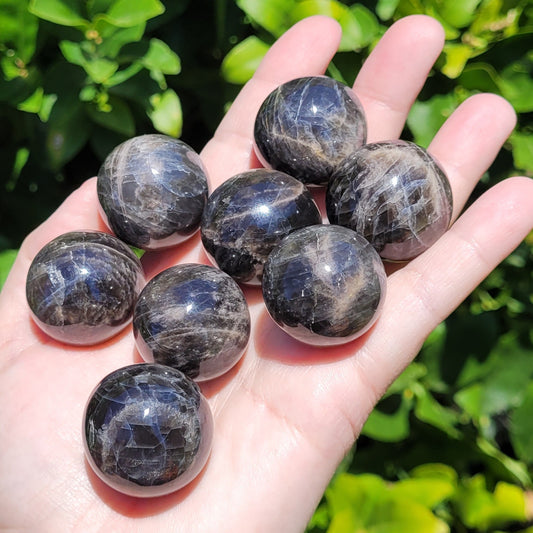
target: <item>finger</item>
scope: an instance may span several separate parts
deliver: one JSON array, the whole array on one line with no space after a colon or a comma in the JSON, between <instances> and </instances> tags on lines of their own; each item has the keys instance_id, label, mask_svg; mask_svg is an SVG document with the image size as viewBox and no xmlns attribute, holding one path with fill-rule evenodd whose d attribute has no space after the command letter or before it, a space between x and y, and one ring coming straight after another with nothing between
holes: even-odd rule
<instances>
[{"instance_id":1,"label":"finger","mask_svg":"<svg viewBox=\"0 0 533 533\"><path fill-rule=\"evenodd\" d=\"M488 169L516 124L516 116L512 106L504 99L494 94L479 94L468 99L458 107L435 136L428 149L433 156L440 162L447 174L452 188L454 207L453 220L458 216L476 184L484 172Z\"/></svg>"},{"instance_id":2,"label":"finger","mask_svg":"<svg viewBox=\"0 0 533 533\"><path fill-rule=\"evenodd\" d=\"M364 107L368 120L368 142L398 138L403 128L409 110L425 82L428 74L442 50L444 43L444 32L441 26L435 19L422 15L414 15L402 19L394 24L384 35L363 65L354 84L354 88Z\"/></svg>"},{"instance_id":3,"label":"finger","mask_svg":"<svg viewBox=\"0 0 533 533\"><path fill-rule=\"evenodd\" d=\"M436 244L401 270L390 276L387 296L382 314L365 347L357 359L359 370L378 395L382 394L390 383L407 365L419 350L427 335L465 299L471 292L525 237L533 226L533 180L526 178L510 178L493 187L471 206Z\"/></svg>"},{"instance_id":4,"label":"finger","mask_svg":"<svg viewBox=\"0 0 533 533\"><path fill-rule=\"evenodd\" d=\"M247 170L254 165L253 146L253 124L259 107L268 94L283 82L302 76L323 74L337 49L341 37L340 26L332 19L321 16L313 16L298 23L286 32L270 49L253 77L244 87L219 126L213 138L206 146L201 154L208 171L212 188L216 187L225 179L240 172Z\"/></svg>"}]
</instances>

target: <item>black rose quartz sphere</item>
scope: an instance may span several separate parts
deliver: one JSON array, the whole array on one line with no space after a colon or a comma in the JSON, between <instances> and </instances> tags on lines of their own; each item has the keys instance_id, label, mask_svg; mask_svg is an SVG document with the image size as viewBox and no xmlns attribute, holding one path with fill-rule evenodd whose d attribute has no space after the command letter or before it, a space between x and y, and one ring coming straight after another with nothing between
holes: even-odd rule
<instances>
[{"instance_id":1,"label":"black rose quartz sphere","mask_svg":"<svg viewBox=\"0 0 533 533\"><path fill-rule=\"evenodd\" d=\"M135 302L145 283L144 275L139 260L129 247L113 236L102 232L82 231L62 234L41 249L32 262L27 276L26 291L27 300L36 323L45 333L62 342L79 345L89 345L101 342L113 336L131 322Z\"/></svg>"},{"instance_id":2,"label":"black rose quartz sphere","mask_svg":"<svg viewBox=\"0 0 533 533\"><path fill-rule=\"evenodd\" d=\"M198 229L208 193L207 177L198 154L184 142L160 134L150 134L132 138L117 146L108 156L99 170L97 182L97 191L103 218L115 235L128 244L147 250L160 249L176 245L192 236Z\"/></svg>"},{"instance_id":3,"label":"black rose quartz sphere","mask_svg":"<svg viewBox=\"0 0 533 533\"><path fill-rule=\"evenodd\" d=\"M218 187L210 196L203 215L201 226L201 235L204 248L214 263L238 282L253 285L260 285L264 262L273 248L289 233L299 228L321 223L320 212L309 191L301 182L284 173L267 169L256 169L234 176Z\"/></svg>"},{"instance_id":4,"label":"black rose quartz sphere","mask_svg":"<svg viewBox=\"0 0 533 533\"><path fill-rule=\"evenodd\" d=\"M255 147L258 157L264 165L287 173L308 185L326 185L340 161L366 143L367 126L363 109L354 92L347 86L328 77L319 76L298 78L283 84L273 91L262 104L257 115L254 128Z\"/></svg>"},{"instance_id":5,"label":"black rose quartz sphere","mask_svg":"<svg viewBox=\"0 0 533 533\"><path fill-rule=\"evenodd\" d=\"M87 460L94 471L103 481L116 490L128 495L140 497L154 497L170 493L184 487L198 475L207 461L211 448L213 432L213 418L208 404L195 383L178 370L162 365L142 363L120 368L107 376L99 383L90 397L85 410L83 426L83 437Z\"/></svg>"},{"instance_id":6,"label":"black rose quartz sphere","mask_svg":"<svg viewBox=\"0 0 533 533\"><path fill-rule=\"evenodd\" d=\"M302 342L314 345L337 345L351 341L363 334L373 325L379 316L386 290L386 277L382 261L372 246L362 237L348 228L324 224L301 229L287 236L271 253L264 267L262 287L266 308L273 319L283 330Z\"/></svg>"},{"instance_id":7,"label":"black rose quartz sphere","mask_svg":"<svg viewBox=\"0 0 533 533\"><path fill-rule=\"evenodd\" d=\"M135 307L133 324L135 337L139 351L146 361L168 365L180 370L190 377L199 380L214 378L224 373L237 363L246 348L250 333L250 316L246 300L239 286L231 277L215 267L197 264L182 264L165 270L153 278L143 289Z\"/></svg>"},{"instance_id":8,"label":"black rose quartz sphere","mask_svg":"<svg viewBox=\"0 0 533 533\"><path fill-rule=\"evenodd\" d=\"M442 169L427 151L413 143L404 141L391 141L368 144L346 159L330 181L326 195L326 205L328 217L331 223L349 227L364 236L376 249L383 259L391 261L407 261L420 254L435 242L449 228L452 212L452 194L448 179Z\"/></svg>"}]
</instances>

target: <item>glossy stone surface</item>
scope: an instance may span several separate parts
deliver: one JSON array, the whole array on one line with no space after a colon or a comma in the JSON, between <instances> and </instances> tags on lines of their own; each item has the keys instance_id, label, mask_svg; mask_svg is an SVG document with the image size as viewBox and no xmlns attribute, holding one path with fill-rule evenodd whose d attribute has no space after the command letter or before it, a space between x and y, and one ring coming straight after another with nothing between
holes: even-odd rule
<instances>
[{"instance_id":1,"label":"glossy stone surface","mask_svg":"<svg viewBox=\"0 0 533 533\"><path fill-rule=\"evenodd\" d=\"M98 173L97 187L102 216L115 235L128 244L147 250L166 248L184 241L193 235L198 229L208 193L207 177L198 154L182 141L158 134L150 134L132 138L116 147L105 160Z\"/></svg>"},{"instance_id":2,"label":"glossy stone surface","mask_svg":"<svg viewBox=\"0 0 533 533\"><path fill-rule=\"evenodd\" d=\"M423 252L437 240L449 227L452 213L452 194L448 180L442 169L427 151L413 143L402 141L393 141L368 144L347 159L333 177L327 189L326 200L327 215L331 223L349 227L367 238L385 260L402 261L411 259Z\"/></svg>"},{"instance_id":3,"label":"glossy stone surface","mask_svg":"<svg viewBox=\"0 0 533 533\"><path fill-rule=\"evenodd\" d=\"M365 333L378 318L386 292L386 277L382 261L376 251L364 238L347 228L325 224L301 229L289 235L273 251L265 264L262 287L266 307L273 320L285 331L298 340L312 345L334 345L346 343Z\"/></svg>"},{"instance_id":4,"label":"glossy stone surface","mask_svg":"<svg viewBox=\"0 0 533 533\"><path fill-rule=\"evenodd\" d=\"M184 487L198 475L207 461L211 448L213 432L213 420L209 406L195 383L178 370L155 364L137 364L121 368L106 376L94 390L87 404L84 416L83 435L86 454L89 464L100 478L114 489L129 495L141 497L152 497L167 494Z\"/></svg>"},{"instance_id":5,"label":"glossy stone surface","mask_svg":"<svg viewBox=\"0 0 533 533\"><path fill-rule=\"evenodd\" d=\"M327 77L302 77L288 82L275 89L264 101L257 115L254 128L255 144L257 155L264 165L287 173L308 185L325 185L341 161L366 142L366 121L363 109L353 90L341 83Z\"/></svg>"},{"instance_id":6,"label":"glossy stone surface","mask_svg":"<svg viewBox=\"0 0 533 533\"><path fill-rule=\"evenodd\" d=\"M241 289L231 277L215 267L197 264L182 264L165 270L152 279L142 291L135 308L133 326L138 349L144 360L168 365L178 369L196 380L204 380L216 377L224 373L237 363L247 346L250 333L250 316L247 304Z\"/></svg>"},{"instance_id":7,"label":"glossy stone surface","mask_svg":"<svg viewBox=\"0 0 533 533\"><path fill-rule=\"evenodd\" d=\"M320 223L321 217L319 210L310 193L304 185L294 178L283 173L266 169L257 169L234 176L218 187L211 195L205 208L201 226L202 241L206 251L214 263L238 282L256 285L261 283L263 266L271 250L288 234L298 228Z\"/></svg>"},{"instance_id":8,"label":"glossy stone surface","mask_svg":"<svg viewBox=\"0 0 533 533\"><path fill-rule=\"evenodd\" d=\"M41 249L32 262L27 276L26 291L27 300L36 323L45 333L62 342L80 345L89 345L104 341L120 331L131 322L135 302L145 283L145 279L140 262L130 248L115 237L104 232L68 232L53 240Z\"/></svg>"}]
</instances>

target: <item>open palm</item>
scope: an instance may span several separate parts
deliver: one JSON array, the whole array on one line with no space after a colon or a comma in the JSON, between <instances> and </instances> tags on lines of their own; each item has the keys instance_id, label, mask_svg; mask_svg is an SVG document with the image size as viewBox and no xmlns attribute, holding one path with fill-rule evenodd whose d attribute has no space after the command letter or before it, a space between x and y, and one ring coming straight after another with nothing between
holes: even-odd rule
<instances>
[{"instance_id":1,"label":"open palm","mask_svg":"<svg viewBox=\"0 0 533 533\"><path fill-rule=\"evenodd\" d=\"M62 232L78 229L104 229L98 213L94 178L69 197L53 216L26 239L0 298L2 327L0 361L0 528L12 531L66 532L71 531L197 531L302 532L342 456L352 445L370 411L391 382L415 356L425 338L523 238L533 225L533 181L515 177L497 185L472 205L431 249L388 276L388 291L381 319L364 337L338 348L313 348L298 343L279 330L266 313L259 289L245 289L252 317L252 338L243 360L226 375L201 385L215 415L215 434L211 458L201 475L188 487L165 497L143 500L121 495L106 487L85 465L81 435L82 413L89 394L100 379L116 368L139 361L130 329L103 345L86 349L63 346L40 333L31 320L25 300L25 277L31 260L44 244ZM312 17L297 24L272 47L252 80L246 85L202 154L213 188L225 179L258 164L252 153L253 116L266 95L277 85L292 78L323 73L339 44L339 25L326 17ZM369 141L398 138L407 114L443 44L443 30L434 20L420 15L402 19L387 32L363 67L354 85L369 121ZM442 127L429 148L450 176L457 218L477 180L488 167L514 126L514 114L508 103L496 96L483 94L466 100ZM177 262L208 262L197 236L173 250L146 254L143 260L148 277Z\"/></svg>"}]
</instances>

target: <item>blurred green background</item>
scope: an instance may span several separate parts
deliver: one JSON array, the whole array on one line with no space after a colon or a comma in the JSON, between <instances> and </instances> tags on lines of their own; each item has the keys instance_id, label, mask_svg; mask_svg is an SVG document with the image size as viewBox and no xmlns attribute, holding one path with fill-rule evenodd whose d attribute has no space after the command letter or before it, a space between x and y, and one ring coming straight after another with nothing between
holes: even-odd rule
<instances>
[{"instance_id":1,"label":"blurred green background","mask_svg":"<svg viewBox=\"0 0 533 533\"><path fill-rule=\"evenodd\" d=\"M436 17L446 29L446 46L409 116L402 136L426 147L437 129L462 101L476 92L489 91L505 96L519 115L517 128L474 192L474 197L498 181L515 174L533 176L533 0L382 0L375 2L319 0L0 0L0 164L2 169L0 203L0 286L25 235L46 218L75 187L98 171L101 161L114 146L131 136L156 131L181 138L199 152L242 85L248 80L272 42L296 21L318 12L336 18L344 28L341 46L327 73L349 85L380 36L396 19L418 12ZM430 533L434 532L507 531L533 533L533 238L532 234L428 339L418 357L390 388L369 419L354 450L341 465L307 529L314 532Z\"/></svg>"}]
</instances>

